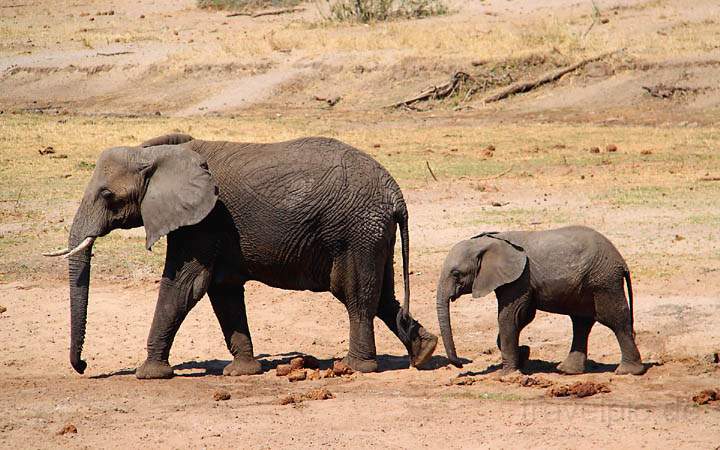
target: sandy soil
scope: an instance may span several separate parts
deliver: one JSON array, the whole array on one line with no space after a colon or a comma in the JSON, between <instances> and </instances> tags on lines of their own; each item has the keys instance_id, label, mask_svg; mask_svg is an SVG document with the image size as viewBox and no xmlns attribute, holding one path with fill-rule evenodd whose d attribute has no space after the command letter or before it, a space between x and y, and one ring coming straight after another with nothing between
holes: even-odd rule
<instances>
[{"instance_id":1,"label":"sandy soil","mask_svg":"<svg viewBox=\"0 0 720 450\"><path fill-rule=\"evenodd\" d=\"M89 366L83 377L73 372L67 358L69 329L67 280L34 274L31 282L16 278L14 268L1 268L12 281L0 285L0 377L0 448L121 448L147 446L166 448L390 447L395 448L577 448L720 448L720 401L697 407L691 397L703 389L720 388L720 349L718 260L697 263L686 255L716 251L718 205L696 209L698 224L675 228L679 208L648 204L620 210L593 195L593 187L616 182L614 172L599 166L561 169L589 184L575 189L533 178L493 179L487 192L474 181L420 183L405 192L411 214L412 313L431 331L438 332L434 301L437 271L449 246L461 238L499 227L482 214L492 201L508 202L517 212L542 213L543 219L523 218L523 226L541 228L562 224L564 215L552 211L576 211L572 218L601 229L629 256L682 254L687 257L658 264L668 276L634 276L636 340L649 370L641 377L613 375L620 353L611 331L596 325L590 339L591 372L567 377L554 371L570 347L570 319L541 312L520 339L532 348L530 370L533 378L557 387L583 380L607 384L610 391L585 398L552 398L547 387L528 387L497 375L499 354L494 344L497 331L495 298L457 300L451 307L458 354L472 360L464 369L448 367L441 344L426 370L411 369L404 348L379 321L376 328L380 373L293 383L275 375L275 367L299 354L314 355L325 369L347 352L347 319L343 306L329 295L275 290L253 282L247 288L248 313L256 351L266 372L262 375L232 378L220 375L230 358L208 300L203 299L184 322L170 354L177 376L171 380L138 382L132 372L145 358L145 341L155 305L157 283L118 268L113 283L106 272L91 284L88 332L84 354ZM426 55L369 41L366 48L353 51L353 41L364 42L364 28L317 28L318 42L304 43L317 11L255 20L196 10L191 0L115 4L109 1L63 2L61 8L17 0L0 4L0 110L101 116L121 114L204 115L253 111L270 118L284 113L299 121L328 107L313 97L343 97L333 113L353 112L359 127L364 126L358 113L416 93L430 84L445 81L454 70L471 68L480 55L457 53ZM521 119L534 123L637 124L697 126L716 123L720 114L718 22L718 2L699 0L690 8L681 1L597 1L609 23L591 30L597 51L653 38L612 61L596 63L552 85L491 107L472 100L460 112L447 105L411 117L388 111L388 120L366 125L375 132L392 134L392 127L403 120L417 127L461 123L469 129ZM427 30L413 35L398 24L380 27L387 41L415 39L458 23L486 40L495 25L510 26L509 39L517 45L534 41L512 40L529 22L549 19L544 67L520 66L530 74L566 60L590 22L588 5L576 0L524 1L491 0L480 2L453 2L463 13L427 20ZM641 85L678 84L703 92L667 100L648 97ZM281 396L325 386L336 398L281 406ZM18 218L6 216L0 228L7 237L24 228ZM53 214L69 219L76 203L61 202ZM555 18L569 21L574 38L553 27ZM216 401L212 396L221 389L231 394L229 401ZM463 374L475 383L462 385L451 382ZM664 55L655 53L664 41L673 45ZM57 433L71 423L78 432ZM345 46L343 51L324 51L330 45Z\"/></svg>"},{"instance_id":2,"label":"sandy soil","mask_svg":"<svg viewBox=\"0 0 720 450\"><path fill-rule=\"evenodd\" d=\"M543 313L524 331L522 340L532 347L530 374L559 386L585 380L608 384L611 392L581 399L547 397L547 388L525 387L498 378L499 352L494 348L496 307L492 295L482 300L460 299L451 308L459 354L474 361L461 370L449 367L440 347L427 370L410 369L403 347L379 321L376 330L381 373L293 383L275 375L275 366L299 354L315 355L326 369L347 351L347 321L343 306L328 294L279 291L252 282L247 289L248 309L256 350L267 372L258 376L231 378L219 375L230 359L208 300L202 300L185 321L170 355L178 376L168 381L137 381L132 370L144 360L144 342L154 310L157 284L110 284L97 281L92 286L86 352L89 369L85 376L74 374L67 361L67 289L60 283L10 283L0 287L0 296L8 311L0 316L0 341L5 343L0 369L0 407L5 413L0 424L0 446L14 447L31 442L33 447L125 447L129 444L168 447L199 445L215 448L234 446L257 448L324 446L340 447L459 448L575 447L581 442L600 447L628 446L641 447L716 448L720 434L720 405L695 406L690 397L704 389L720 387L720 368L712 359L720 338L720 330L714 325L720 308L716 297L703 296L704 289L670 285L656 290L641 281L635 289L637 343L649 368L643 377L617 376L612 373L620 357L617 344L609 330L597 325L590 340L591 373L568 377L555 372L554 366L563 359L572 337L569 318ZM418 257L413 259L413 313L432 331L437 332L433 298L435 276L443 255L431 248L446 247L454 234L470 234L472 227L461 226L442 231L433 218L443 214L436 206L438 194L419 190L407 193ZM324 385L336 398L281 406L278 399L289 393L302 393ZM465 201L444 200L444 214L456 215L469 206ZM447 385L461 372L477 378L473 385ZM231 393L231 400L218 402L212 398L219 389ZM67 423L77 426L77 434L55 435ZM520 201L511 191L506 198Z\"/></svg>"}]
</instances>

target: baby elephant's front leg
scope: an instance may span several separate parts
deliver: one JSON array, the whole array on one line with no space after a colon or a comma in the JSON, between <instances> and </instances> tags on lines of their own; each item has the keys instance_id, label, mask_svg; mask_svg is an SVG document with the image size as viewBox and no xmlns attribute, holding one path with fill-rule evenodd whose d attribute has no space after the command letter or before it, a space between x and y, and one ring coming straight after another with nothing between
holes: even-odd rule
<instances>
[{"instance_id":1,"label":"baby elephant's front leg","mask_svg":"<svg viewBox=\"0 0 720 450\"><path fill-rule=\"evenodd\" d=\"M522 329L534 319L536 309L531 300L530 294L526 292L519 295L509 292L503 292L500 288L496 291L498 298L498 322L499 326L498 345L501 351L502 359L502 373L506 374L523 368L529 357L529 347L525 346L519 347L519 336Z\"/></svg>"}]
</instances>

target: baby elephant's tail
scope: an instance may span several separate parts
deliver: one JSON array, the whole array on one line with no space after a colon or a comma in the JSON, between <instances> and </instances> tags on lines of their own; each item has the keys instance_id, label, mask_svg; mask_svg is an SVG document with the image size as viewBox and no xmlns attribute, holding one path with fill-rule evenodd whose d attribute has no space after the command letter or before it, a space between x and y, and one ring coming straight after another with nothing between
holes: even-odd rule
<instances>
[{"instance_id":1,"label":"baby elephant's tail","mask_svg":"<svg viewBox=\"0 0 720 450\"><path fill-rule=\"evenodd\" d=\"M630 274L629 269L625 268L623 275L627 286L628 296L628 301L630 316L631 327L633 339L635 338L634 321L633 298L633 294L631 278Z\"/></svg>"}]
</instances>

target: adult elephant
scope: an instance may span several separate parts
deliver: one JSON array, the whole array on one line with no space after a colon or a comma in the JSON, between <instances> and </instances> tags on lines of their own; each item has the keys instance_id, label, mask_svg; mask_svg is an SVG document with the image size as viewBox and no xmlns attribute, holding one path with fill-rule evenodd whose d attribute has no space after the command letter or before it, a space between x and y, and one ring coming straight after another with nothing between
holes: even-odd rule
<instances>
[{"instance_id":1,"label":"adult elephant","mask_svg":"<svg viewBox=\"0 0 720 450\"><path fill-rule=\"evenodd\" d=\"M117 147L103 151L71 226L68 249L49 255L69 257L71 316L70 363L79 374L87 368L81 357L86 327L91 249L95 239L119 228L145 227L148 250L161 236L168 235L167 254L156 308L147 343L148 358L135 372L140 379L173 377L173 370L168 361L172 342L185 316L207 292L234 360L223 371L226 376L261 373L261 366L255 358L244 305L244 283L252 279L281 289L328 291L346 305L350 326L349 351L344 361L356 371L369 372L377 370L373 320L377 315L407 347L413 365L420 365L431 357L438 339L423 329L409 314L408 241L408 215L402 193L391 175L367 154L334 139L310 138L267 144L204 141L176 134L157 137L137 147ZM399 225L402 246L405 306L401 307L394 296L393 260L396 226Z\"/></svg>"}]
</instances>

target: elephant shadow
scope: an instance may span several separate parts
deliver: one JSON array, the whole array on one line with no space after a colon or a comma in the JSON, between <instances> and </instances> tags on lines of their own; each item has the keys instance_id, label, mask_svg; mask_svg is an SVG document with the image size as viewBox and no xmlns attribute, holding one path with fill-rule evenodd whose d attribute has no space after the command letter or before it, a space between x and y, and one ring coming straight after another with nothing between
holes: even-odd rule
<instances>
[{"instance_id":1,"label":"elephant shadow","mask_svg":"<svg viewBox=\"0 0 720 450\"><path fill-rule=\"evenodd\" d=\"M522 373L527 374L538 374L561 373L557 368L560 362L547 361L535 359L529 359L522 370ZM614 372L617 368L619 364L612 364L602 363L588 359L585 373L605 373ZM498 364L493 364L478 372L473 372L472 375L487 375L498 371L502 369L502 363L496 363Z\"/></svg>"},{"instance_id":2,"label":"elephant shadow","mask_svg":"<svg viewBox=\"0 0 720 450\"><path fill-rule=\"evenodd\" d=\"M194 371L187 373L176 373L175 377L197 377L222 375L224 367L229 364L231 360L212 359L201 361L187 361L173 366L174 371ZM305 353L297 352L288 352L274 355L268 354L261 354L256 356L261 365L263 373L276 369L278 365L287 364L294 358L305 355ZM382 372L408 369L410 365L409 356L400 356L383 354L377 355L378 367L378 372ZM443 356L433 356L430 360L417 369L422 370L433 370L448 365L449 361ZM91 379L103 379L118 376L134 375L135 369L125 369L92 376ZM342 358L328 358L322 359L318 358L319 369L324 370L332 368L335 361Z\"/></svg>"}]
</instances>

